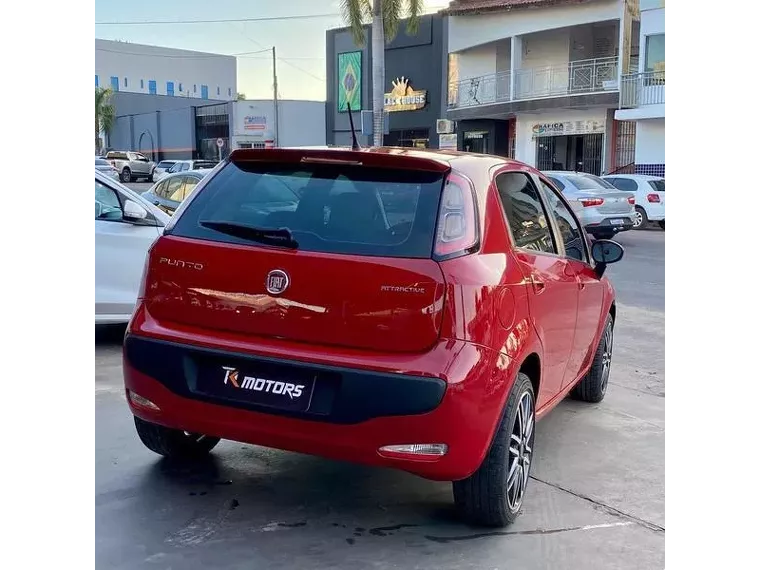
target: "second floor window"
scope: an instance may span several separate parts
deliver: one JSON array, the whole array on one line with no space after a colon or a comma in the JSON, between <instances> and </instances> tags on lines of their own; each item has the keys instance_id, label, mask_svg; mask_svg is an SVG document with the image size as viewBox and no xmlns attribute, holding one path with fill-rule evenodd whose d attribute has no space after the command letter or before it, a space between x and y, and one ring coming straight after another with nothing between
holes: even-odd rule
<instances>
[{"instance_id":1,"label":"second floor window","mask_svg":"<svg viewBox=\"0 0 760 570\"><path fill-rule=\"evenodd\" d=\"M110 79L111 87L114 92L119 91L119 81L118 77L114 76L113 75Z\"/></svg>"},{"instance_id":2,"label":"second floor window","mask_svg":"<svg viewBox=\"0 0 760 570\"><path fill-rule=\"evenodd\" d=\"M166 94L169 96L174 96L174 83L170 81L166 83Z\"/></svg>"},{"instance_id":3,"label":"second floor window","mask_svg":"<svg viewBox=\"0 0 760 570\"><path fill-rule=\"evenodd\" d=\"M201 85L201 98L204 99L208 99L208 86L206 85Z\"/></svg>"},{"instance_id":4,"label":"second floor window","mask_svg":"<svg viewBox=\"0 0 760 570\"><path fill-rule=\"evenodd\" d=\"M99 87L99 79L98 75L95 75L95 87Z\"/></svg>"},{"instance_id":5,"label":"second floor window","mask_svg":"<svg viewBox=\"0 0 760 570\"><path fill-rule=\"evenodd\" d=\"M156 81L154 80L149 80L148 85L149 89L149 93L155 95L157 92L157 88Z\"/></svg>"},{"instance_id":6,"label":"second floor window","mask_svg":"<svg viewBox=\"0 0 760 570\"><path fill-rule=\"evenodd\" d=\"M126 76L124 79L124 86L125 88L128 87L128 80Z\"/></svg>"},{"instance_id":7,"label":"second floor window","mask_svg":"<svg viewBox=\"0 0 760 570\"><path fill-rule=\"evenodd\" d=\"M144 89L144 81L142 78L140 81L140 89Z\"/></svg>"},{"instance_id":8,"label":"second floor window","mask_svg":"<svg viewBox=\"0 0 760 570\"><path fill-rule=\"evenodd\" d=\"M645 71L650 72L665 72L665 34L658 34L656 35L651 35L646 37L645 67Z\"/></svg>"}]
</instances>

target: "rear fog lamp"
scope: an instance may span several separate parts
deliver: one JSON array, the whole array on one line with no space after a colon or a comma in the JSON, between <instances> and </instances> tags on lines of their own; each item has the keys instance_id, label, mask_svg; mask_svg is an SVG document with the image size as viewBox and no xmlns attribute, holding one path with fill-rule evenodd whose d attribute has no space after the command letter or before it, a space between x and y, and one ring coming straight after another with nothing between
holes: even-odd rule
<instances>
[{"instance_id":1,"label":"rear fog lamp","mask_svg":"<svg viewBox=\"0 0 760 570\"><path fill-rule=\"evenodd\" d=\"M151 401L141 396L130 390L127 391L130 400L133 404L140 407L147 408L152 410L159 411L159 407Z\"/></svg>"},{"instance_id":2,"label":"rear fog lamp","mask_svg":"<svg viewBox=\"0 0 760 570\"><path fill-rule=\"evenodd\" d=\"M436 460L444 456L448 450L448 445L441 443L436 443L432 444L407 444L383 446L378 449L378 453L382 456L387 458L400 459L425 460Z\"/></svg>"}]
</instances>

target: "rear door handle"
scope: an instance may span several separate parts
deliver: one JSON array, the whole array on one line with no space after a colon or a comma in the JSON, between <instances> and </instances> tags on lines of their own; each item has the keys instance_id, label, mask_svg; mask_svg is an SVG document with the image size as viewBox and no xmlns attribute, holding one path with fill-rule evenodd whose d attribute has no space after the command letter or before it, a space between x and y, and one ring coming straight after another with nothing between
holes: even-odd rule
<instances>
[{"instance_id":1,"label":"rear door handle","mask_svg":"<svg viewBox=\"0 0 760 570\"><path fill-rule=\"evenodd\" d=\"M545 283L539 279L533 274L530 279L535 294L541 294L545 289Z\"/></svg>"}]
</instances>

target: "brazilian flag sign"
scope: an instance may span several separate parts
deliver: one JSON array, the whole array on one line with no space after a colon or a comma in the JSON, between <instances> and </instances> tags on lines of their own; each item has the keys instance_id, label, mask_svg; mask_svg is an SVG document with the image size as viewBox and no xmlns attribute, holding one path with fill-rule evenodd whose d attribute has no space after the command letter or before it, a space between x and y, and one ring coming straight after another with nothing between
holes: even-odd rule
<instances>
[{"instance_id":1,"label":"brazilian flag sign","mask_svg":"<svg viewBox=\"0 0 760 570\"><path fill-rule=\"evenodd\" d=\"M362 54L360 51L338 54L338 112L347 112L349 103L352 111L356 111L361 110L361 58Z\"/></svg>"}]
</instances>

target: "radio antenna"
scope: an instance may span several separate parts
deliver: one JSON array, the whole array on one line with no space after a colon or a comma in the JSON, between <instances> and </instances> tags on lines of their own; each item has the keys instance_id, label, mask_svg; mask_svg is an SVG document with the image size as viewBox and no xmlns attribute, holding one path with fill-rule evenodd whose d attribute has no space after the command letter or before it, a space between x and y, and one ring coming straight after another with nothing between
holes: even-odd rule
<instances>
[{"instance_id":1,"label":"radio antenna","mask_svg":"<svg viewBox=\"0 0 760 570\"><path fill-rule=\"evenodd\" d=\"M346 103L349 115L349 119L351 131L352 139L352 150L357 152L360 148L357 138L355 130L354 123L351 110L350 103Z\"/></svg>"}]
</instances>

